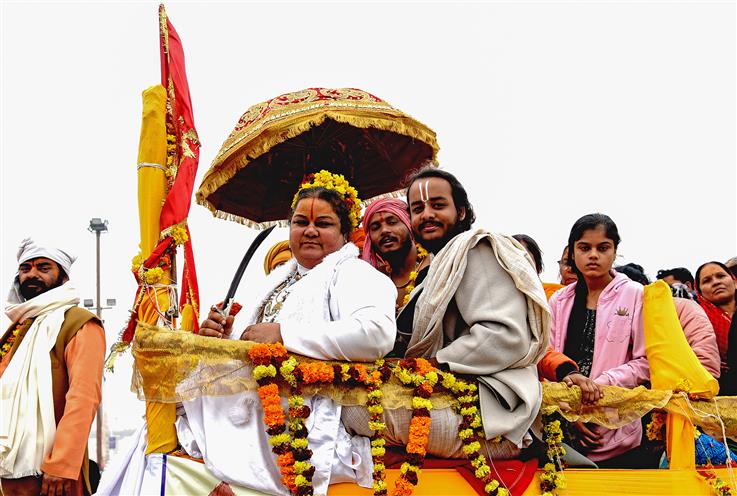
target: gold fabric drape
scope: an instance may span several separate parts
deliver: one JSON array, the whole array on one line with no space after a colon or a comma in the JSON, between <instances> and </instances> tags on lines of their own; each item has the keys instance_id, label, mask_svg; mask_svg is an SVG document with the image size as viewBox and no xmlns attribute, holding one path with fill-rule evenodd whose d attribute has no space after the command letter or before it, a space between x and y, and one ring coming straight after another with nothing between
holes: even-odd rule
<instances>
[{"instance_id":1,"label":"gold fabric drape","mask_svg":"<svg viewBox=\"0 0 737 496\"><path fill-rule=\"evenodd\" d=\"M181 331L169 331L142 324L138 328L133 349L136 365L132 387L142 399L166 403L173 403L203 396L221 396L254 389L258 386L251 376L251 366L246 355L253 343L242 341L208 338ZM594 406L583 406L579 389L569 387L562 383L543 383L543 401L540 413L547 414L558 412L570 421L592 422L610 428L618 428L639 418L653 409L661 409L686 416L691 422L717 438L723 437L719 417L725 425L727 435L737 438L737 397L720 397L709 400L688 400L667 390L652 390L641 386L632 390L607 385L604 397ZM332 398L341 405L364 405L366 400L365 389L330 385L303 389L305 394L319 393ZM412 389L404 386L393 377L384 386L383 404L387 409L411 408ZM431 397L435 408L444 408L452 403L450 395L437 393ZM308 358L295 355L299 362L315 361Z\"/></svg>"}]
</instances>

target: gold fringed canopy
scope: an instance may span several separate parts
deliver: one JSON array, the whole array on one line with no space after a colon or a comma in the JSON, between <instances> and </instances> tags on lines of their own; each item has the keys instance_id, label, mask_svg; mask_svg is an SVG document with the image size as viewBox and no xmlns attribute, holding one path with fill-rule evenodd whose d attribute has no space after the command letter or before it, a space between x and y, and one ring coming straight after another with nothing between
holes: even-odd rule
<instances>
[{"instance_id":1,"label":"gold fringed canopy","mask_svg":"<svg viewBox=\"0 0 737 496\"><path fill-rule=\"evenodd\" d=\"M309 88L298 92L285 94L251 107L241 117L214 160L196 194L197 203L205 206L217 217L233 220L254 227L264 228L287 218L293 197L304 175L324 169L343 175L357 189L361 200L391 194L402 188L406 177L426 163L435 161L439 149L435 133L429 128L377 97L359 89Z\"/></svg>"},{"instance_id":2,"label":"gold fringed canopy","mask_svg":"<svg viewBox=\"0 0 737 496\"><path fill-rule=\"evenodd\" d=\"M143 399L165 403L174 403L204 396L223 396L257 389L257 385L251 375L252 366L248 358L248 351L254 343L244 341L215 339L180 331L171 331L139 323L133 347L135 365L132 388ZM582 405L580 390L561 383L547 383L543 384L542 414L560 413L570 421L592 422L610 428L618 428L639 418L655 408L682 415L711 435L721 440L723 424L727 436L737 437L737 397L718 397L707 400L691 400L667 390L649 389L641 386L633 389L604 386L605 396L595 405ZM320 394L331 398L342 405L365 405L367 392L362 388L349 388L341 385L305 386L304 394ZM382 405L388 409L411 408L413 389L403 385L393 376L383 387ZM447 394L437 393L432 395L431 400L437 409L451 406L452 398ZM301 363L315 361L298 355L292 355Z\"/></svg>"}]
</instances>

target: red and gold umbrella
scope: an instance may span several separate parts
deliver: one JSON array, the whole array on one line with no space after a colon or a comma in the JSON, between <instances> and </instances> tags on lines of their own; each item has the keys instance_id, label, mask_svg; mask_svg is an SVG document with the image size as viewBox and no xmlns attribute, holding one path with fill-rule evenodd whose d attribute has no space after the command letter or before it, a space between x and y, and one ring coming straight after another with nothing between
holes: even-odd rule
<instances>
[{"instance_id":1,"label":"red and gold umbrella","mask_svg":"<svg viewBox=\"0 0 737 496\"><path fill-rule=\"evenodd\" d=\"M196 195L197 201L212 211L215 216L230 219L255 227L265 227L287 218L293 196L304 176L322 169L344 175L364 200L401 190L408 175L436 158L438 150L435 132L374 95L358 89L309 88L298 92L285 94L251 107L241 117L207 172Z\"/></svg>"}]
</instances>

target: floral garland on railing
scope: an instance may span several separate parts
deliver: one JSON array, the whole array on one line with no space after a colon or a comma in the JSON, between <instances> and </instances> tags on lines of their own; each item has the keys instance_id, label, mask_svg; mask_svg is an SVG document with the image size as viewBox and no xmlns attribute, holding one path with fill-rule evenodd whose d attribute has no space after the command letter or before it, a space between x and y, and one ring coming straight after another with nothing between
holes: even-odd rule
<instances>
[{"instance_id":1,"label":"floral garland on railing","mask_svg":"<svg viewBox=\"0 0 737 496\"><path fill-rule=\"evenodd\" d=\"M540 477L540 489L543 491L542 496L552 496L558 494L557 490L561 489L565 489L566 485L563 471L566 467L562 458L566 453L565 449L562 445L563 437L560 420L553 420L548 416L543 416L543 438L547 446L547 452L548 462L544 466L544 472Z\"/></svg>"},{"instance_id":2,"label":"floral garland on railing","mask_svg":"<svg viewBox=\"0 0 737 496\"><path fill-rule=\"evenodd\" d=\"M478 408L477 386L457 378L449 372L440 372L423 358L401 360L393 369L382 360L378 360L370 371L364 364L331 364L324 362L299 363L281 343L271 344L256 344L247 352L253 366L252 376L259 386L257 390L264 414L263 418L273 451L276 455L283 483L294 496L308 496L313 494L312 478L316 469L311 463L312 452L309 448L305 421L311 413L301 394L302 387L307 385L330 384L366 388L369 417L369 427L372 431L371 448L374 465L373 488L375 496L386 496L388 490L385 480L385 464L386 442L381 433L385 430L382 386L393 373L403 384L413 386L412 415L408 442L406 447L407 459L402 465L392 494L399 496L411 496L418 482L427 447L430 429L430 411L433 407L430 397L438 385L452 394L456 401L453 409L463 417L459 431L464 453L471 461L475 474L484 484L485 493L490 496L509 496L508 491L493 478L485 457L479 453L484 435ZM279 376L290 389L288 419L281 405Z\"/></svg>"},{"instance_id":3,"label":"floral garland on railing","mask_svg":"<svg viewBox=\"0 0 737 496\"><path fill-rule=\"evenodd\" d=\"M456 400L453 408L462 418L458 433L461 440L463 453L471 462L476 477L484 483L484 492L490 496L508 496L509 492L491 475L491 470L484 455L480 453L481 443L485 438L478 406L479 399L477 385L458 379L450 372L442 372L441 386L452 394ZM490 442L500 442L502 438L497 437Z\"/></svg>"},{"instance_id":4,"label":"floral garland on railing","mask_svg":"<svg viewBox=\"0 0 737 496\"><path fill-rule=\"evenodd\" d=\"M400 496L410 496L418 482L425 456L428 442L431 422L430 411L434 407L429 399L438 380L438 375L434 368L427 360L420 358L408 358L400 361L398 366L394 368L394 374L403 384L414 386L412 402L412 416L410 421L408 441L406 447L407 459L400 467L400 477L396 480L393 494Z\"/></svg>"},{"instance_id":5,"label":"floral garland on railing","mask_svg":"<svg viewBox=\"0 0 737 496\"><path fill-rule=\"evenodd\" d=\"M257 391L259 396L264 414L263 419L270 437L269 443L272 447L272 451L277 455L277 461L282 477L282 483L289 489L292 494L299 494L296 482L295 458L291 436L287 429L286 418L282 408L278 385L276 381L277 371L288 358L287 350L281 343L274 344L259 344L249 350L248 355L254 366L252 374L259 386Z\"/></svg>"},{"instance_id":6,"label":"floral garland on railing","mask_svg":"<svg viewBox=\"0 0 737 496\"><path fill-rule=\"evenodd\" d=\"M385 471L384 456L386 452L385 446L386 442L381 433L387 428L384 422L382 400L383 396L382 385L391 376L391 371L382 358L375 362L376 369L370 372L365 381L367 392L367 401L366 405L369 416L369 428L373 433L370 439L373 465L373 488L375 496L385 496L387 492L387 486L385 480Z\"/></svg>"}]
</instances>

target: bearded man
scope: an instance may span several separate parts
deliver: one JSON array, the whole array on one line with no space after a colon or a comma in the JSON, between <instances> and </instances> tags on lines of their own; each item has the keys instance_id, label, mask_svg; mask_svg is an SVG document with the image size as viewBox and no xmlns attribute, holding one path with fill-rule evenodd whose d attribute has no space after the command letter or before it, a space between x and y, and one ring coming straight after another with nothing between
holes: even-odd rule
<instances>
[{"instance_id":1,"label":"bearded man","mask_svg":"<svg viewBox=\"0 0 737 496\"><path fill-rule=\"evenodd\" d=\"M411 228L407 204L400 199L388 198L378 200L372 203L367 207L363 217L363 228L367 235L362 250L362 258L380 271L389 276L397 289L397 294L396 306L398 310L403 307L406 299L414 287L418 273L429 265L430 259L427 252L416 244Z\"/></svg>"},{"instance_id":2,"label":"bearded man","mask_svg":"<svg viewBox=\"0 0 737 496\"><path fill-rule=\"evenodd\" d=\"M28 238L21 243L17 257L19 265L8 299L6 314L13 323L0 341L0 480L3 494L73 496L91 493L87 452L87 442L91 425L101 397L101 382L105 348L105 335L101 323L92 313L77 307L80 299L68 276L75 257L61 249L40 245Z\"/></svg>"}]
</instances>

